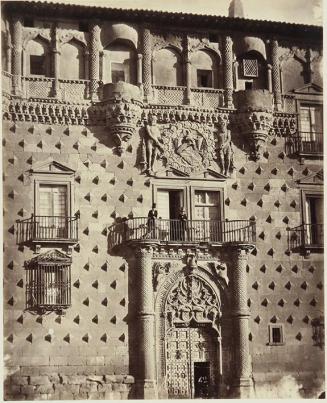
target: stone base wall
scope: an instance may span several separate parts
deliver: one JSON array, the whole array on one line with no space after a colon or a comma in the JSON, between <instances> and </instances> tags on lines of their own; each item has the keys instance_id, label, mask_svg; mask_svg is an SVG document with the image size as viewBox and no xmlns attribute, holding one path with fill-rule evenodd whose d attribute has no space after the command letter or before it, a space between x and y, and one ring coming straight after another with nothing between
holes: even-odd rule
<instances>
[{"instance_id":1,"label":"stone base wall","mask_svg":"<svg viewBox=\"0 0 327 403\"><path fill-rule=\"evenodd\" d=\"M107 373L99 368L92 374L87 374L91 368L78 368L67 367L53 368L20 367L14 374L7 376L4 383L4 400L82 400L86 399L119 400L124 400L134 398L134 378L129 375L114 375Z\"/></svg>"}]
</instances>

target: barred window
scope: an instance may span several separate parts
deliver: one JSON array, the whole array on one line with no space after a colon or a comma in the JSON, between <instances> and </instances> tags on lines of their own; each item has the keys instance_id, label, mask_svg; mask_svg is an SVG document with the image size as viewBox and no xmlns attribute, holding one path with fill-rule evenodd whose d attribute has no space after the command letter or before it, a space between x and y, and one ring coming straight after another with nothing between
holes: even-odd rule
<instances>
[{"instance_id":1,"label":"barred window","mask_svg":"<svg viewBox=\"0 0 327 403\"><path fill-rule=\"evenodd\" d=\"M59 313L64 309L68 308L71 304L71 258L67 255L57 250L52 250L39 255L25 263L26 273L26 308L41 314L51 310Z\"/></svg>"},{"instance_id":2,"label":"barred window","mask_svg":"<svg viewBox=\"0 0 327 403\"><path fill-rule=\"evenodd\" d=\"M243 59L243 73L244 77L258 77L259 73L258 68L258 61L255 59Z\"/></svg>"}]
</instances>

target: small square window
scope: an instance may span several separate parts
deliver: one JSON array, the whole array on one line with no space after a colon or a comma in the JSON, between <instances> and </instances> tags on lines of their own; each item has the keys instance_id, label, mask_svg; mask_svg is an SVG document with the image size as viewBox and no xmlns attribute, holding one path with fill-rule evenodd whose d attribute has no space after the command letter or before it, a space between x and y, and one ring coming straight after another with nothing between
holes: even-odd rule
<instances>
[{"instance_id":1,"label":"small square window","mask_svg":"<svg viewBox=\"0 0 327 403\"><path fill-rule=\"evenodd\" d=\"M30 74L33 75L45 75L45 57L43 56L35 55L31 55L30 58Z\"/></svg>"},{"instance_id":2,"label":"small square window","mask_svg":"<svg viewBox=\"0 0 327 403\"><path fill-rule=\"evenodd\" d=\"M121 63L111 63L112 75L112 83L116 83L119 81L124 81L125 83L125 76L124 65Z\"/></svg>"},{"instance_id":3,"label":"small square window","mask_svg":"<svg viewBox=\"0 0 327 403\"><path fill-rule=\"evenodd\" d=\"M269 327L269 344L272 345L282 345L284 344L284 340L283 325L281 324L270 324Z\"/></svg>"},{"instance_id":4,"label":"small square window","mask_svg":"<svg viewBox=\"0 0 327 403\"><path fill-rule=\"evenodd\" d=\"M197 83L198 87L204 87L211 88L212 86L212 71L210 70L197 70Z\"/></svg>"},{"instance_id":5,"label":"small square window","mask_svg":"<svg viewBox=\"0 0 327 403\"><path fill-rule=\"evenodd\" d=\"M244 77L258 77L258 63L256 59L243 59L243 73Z\"/></svg>"}]
</instances>

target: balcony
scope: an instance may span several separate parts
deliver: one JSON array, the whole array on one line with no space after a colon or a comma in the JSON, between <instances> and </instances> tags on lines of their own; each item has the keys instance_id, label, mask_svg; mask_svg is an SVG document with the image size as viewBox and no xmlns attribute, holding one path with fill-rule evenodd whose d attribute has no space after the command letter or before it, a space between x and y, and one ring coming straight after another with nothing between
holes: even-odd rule
<instances>
[{"instance_id":1,"label":"balcony","mask_svg":"<svg viewBox=\"0 0 327 403\"><path fill-rule=\"evenodd\" d=\"M323 153L323 132L301 132L296 136L289 136L286 142L287 152L290 155L294 154L303 157L322 157Z\"/></svg>"},{"instance_id":2,"label":"balcony","mask_svg":"<svg viewBox=\"0 0 327 403\"><path fill-rule=\"evenodd\" d=\"M145 217L139 217L126 220L113 225L109 229L109 243L111 248L127 242L142 243L181 244L209 244L213 246L217 246L225 244L254 244L256 236L256 225L255 221L241 220L226 221L204 220L191 220L183 221L175 219L162 219L150 220Z\"/></svg>"},{"instance_id":3,"label":"balcony","mask_svg":"<svg viewBox=\"0 0 327 403\"><path fill-rule=\"evenodd\" d=\"M30 242L35 243L60 243L73 244L78 242L78 220L77 216L70 217L66 216L35 216L33 214L30 218L23 220L17 220L17 244Z\"/></svg>"},{"instance_id":4,"label":"balcony","mask_svg":"<svg viewBox=\"0 0 327 403\"><path fill-rule=\"evenodd\" d=\"M312 251L322 251L323 249L324 236L323 235L323 224L302 224L302 225L289 229L288 235L289 249L293 251L298 251L302 250L309 254L311 250Z\"/></svg>"}]
</instances>

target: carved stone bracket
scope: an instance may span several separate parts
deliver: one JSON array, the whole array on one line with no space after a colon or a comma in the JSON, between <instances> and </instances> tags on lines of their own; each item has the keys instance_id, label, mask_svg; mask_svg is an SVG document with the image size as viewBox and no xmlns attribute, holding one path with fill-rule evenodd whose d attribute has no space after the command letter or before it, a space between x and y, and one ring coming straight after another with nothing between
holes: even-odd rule
<instances>
[{"instance_id":1,"label":"carved stone bracket","mask_svg":"<svg viewBox=\"0 0 327 403\"><path fill-rule=\"evenodd\" d=\"M61 30L57 30L57 39L59 43L59 49L63 44L67 43L73 39L74 39L81 43L86 47L87 47L88 41L88 33L73 30L59 29Z\"/></svg>"},{"instance_id":2,"label":"carved stone bracket","mask_svg":"<svg viewBox=\"0 0 327 403\"><path fill-rule=\"evenodd\" d=\"M245 91L239 91L237 94L237 99L239 106L239 111L234 119L234 124L236 129L247 142L250 157L256 160L260 159L265 151L266 144L273 122L272 94L265 90L249 90Z\"/></svg>"},{"instance_id":3,"label":"carved stone bracket","mask_svg":"<svg viewBox=\"0 0 327 403\"><path fill-rule=\"evenodd\" d=\"M105 101L106 126L116 146L116 150L117 154L121 155L132 136L136 134L136 128L141 115L142 102L140 100L140 92L138 87L122 82L117 82L119 83L105 85L103 89Z\"/></svg>"}]
</instances>

